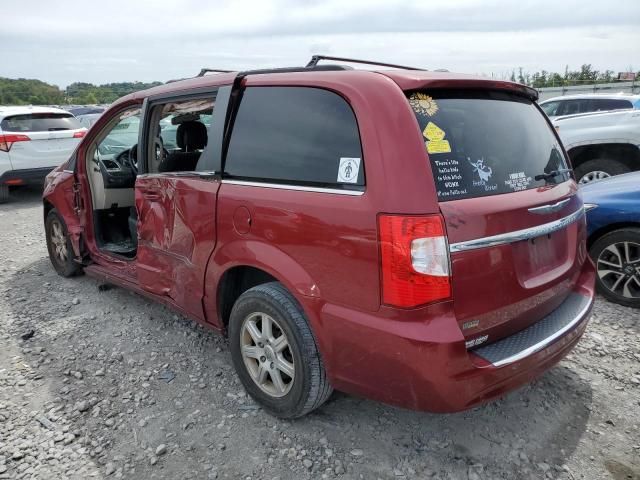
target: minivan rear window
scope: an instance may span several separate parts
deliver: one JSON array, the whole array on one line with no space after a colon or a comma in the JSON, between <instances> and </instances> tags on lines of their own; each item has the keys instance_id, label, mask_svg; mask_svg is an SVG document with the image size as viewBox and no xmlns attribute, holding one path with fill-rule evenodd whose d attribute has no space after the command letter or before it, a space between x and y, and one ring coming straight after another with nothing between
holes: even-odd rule
<instances>
[{"instance_id":1,"label":"minivan rear window","mask_svg":"<svg viewBox=\"0 0 640 480\"><path fill-rule=\"evenodd\" d=\"M435 181L438 198L443 201L510 193L562 182L569 178L567 172L554 175L545 175L568 167L562 148L545 117L529 99L507 93L491 91L419 91L408 93L409 102L416 116Z\"/></svg>"},{"instance_id":2,"label":"minivan rear window","mask_svg":"<svg viewBox=\"0 0 640 480\"><path fill-rule=\"evenodd\" d=\"M22 114L9 116L3 119L0 125L0 129L5 132L39 132L67 130L72 130L82 128L78 120L72 115L68 113L34 113L30 114Z\"/></svg>"}]
</instances>

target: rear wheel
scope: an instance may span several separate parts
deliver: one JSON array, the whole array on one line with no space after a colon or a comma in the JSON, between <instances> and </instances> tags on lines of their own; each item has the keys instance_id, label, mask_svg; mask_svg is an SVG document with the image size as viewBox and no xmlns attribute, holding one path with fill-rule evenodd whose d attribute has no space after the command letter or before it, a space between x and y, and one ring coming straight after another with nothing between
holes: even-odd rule
<instances>
[{"instance_id":1,"label":"rear wheel","mask_svg":"<svg viewBox=\"0 0 640 480\"><path fill-rule=\"evenodd\" d=\"M597 159L589 160L577 166L574 170L578 183L583 184L591 183L597 181L613 176L630 172L631 170L625 165L619 161L606 158L601 158Z\"/></svg>"},{"instance_id":2,"label":"rear wheel","mask_svg":"<svg viewBox=\"0 0 640 480\"><path fill-rule=\"evenodd\" d=\"M632 307L640 307L640 229L634 228L625 228L608 233L598 239L590 249L590 254L596 264L597 272L596 284L599 292L608 299L619 304Z\"/></svg>"},{"instance_id":3,"label":"rear wheel","mask_svg":"<svg viewBox=\"0 0 640 480\"><path fill-rule=\"evenodd\" d=\"M9 198L9 189L8 185L2 184L0 184L0 204L8 202Z\"/></svg>"},{"instance_id":4,"label":"rear wheel","mask_svg":"<svg viewBox=\"0 0 640 480\"><path fill-rule=\"evenodd\" d=\"M327 400L332 391L313 335L303 311L294 297L279 282L272 282L249 289L239 297L232 310L229 325L230 350L235 368L247 392L268 412L275 416L283 418L294 418L302 416L318 407Z\"/></svg>"},{"instance_id":5,"label":"rear wheel","mask_svg":"<svg viewBox=\"0 0 640 480\"><path fill-rule=\"evenodd\" d=\"M54 208L48 213L45 223L45 232L48 251L51 263L58 274L64 277L69 277L78 274L81 270L81 266L74 261L73 256L73 252L66 225L64 221Z\"/></svg>"}]
</instances>

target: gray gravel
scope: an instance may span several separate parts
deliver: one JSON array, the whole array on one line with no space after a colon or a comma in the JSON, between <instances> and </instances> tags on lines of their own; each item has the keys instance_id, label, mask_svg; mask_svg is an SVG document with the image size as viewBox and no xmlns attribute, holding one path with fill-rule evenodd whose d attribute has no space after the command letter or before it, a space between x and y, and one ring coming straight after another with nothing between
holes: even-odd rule
<instances>
[{"instance_id":1,"label":"gray gravel","mask_svg":"<svg viewBox=\"0 0 640 480\"><path fill-rule=\"evenodd\" d=\"M262 412L247 396L233 372L225 339L135 294L116 288L103 290L89 277L62 279L53 272L46 255L39 192L32 190L14 191L12 203L0 206L0 478L57 478L278 479L285 480L327 478L364 479L615 479L640 479L640 312L597 300L593 321L574 353L538 381L492 404L459 414L439 415L407 411L338 393L320 410L296 422L279 421Z\"/></svg>"}]
</instances>

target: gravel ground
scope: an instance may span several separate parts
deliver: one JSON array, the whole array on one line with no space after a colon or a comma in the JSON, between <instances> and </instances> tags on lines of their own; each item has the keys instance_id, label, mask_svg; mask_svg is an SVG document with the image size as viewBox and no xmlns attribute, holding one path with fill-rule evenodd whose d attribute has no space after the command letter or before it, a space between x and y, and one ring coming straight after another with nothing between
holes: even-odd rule
<instances>
[{"instance_id":1,"label":"gravel ground","mask_svg":"<svg viewBox=\"0 0 640 480\"><path fill-rule=\"evenodd\" d=\"M105 289L88 276L69 279L58 277L49 264L43 235L41 202L37 190L15 191L11 203L0 206L0 478L150 478L311 479L320 478L371 479L424 478L449 479L640 479L640 312L598 300L591 323L582 341L570 356L536 382L495 403L460 414L438 415L408 411L337 393L320 410L292 423L268 416L248 398L233 372L225 339L145 299L118 288Z\"/></svg>"}]
</instances>

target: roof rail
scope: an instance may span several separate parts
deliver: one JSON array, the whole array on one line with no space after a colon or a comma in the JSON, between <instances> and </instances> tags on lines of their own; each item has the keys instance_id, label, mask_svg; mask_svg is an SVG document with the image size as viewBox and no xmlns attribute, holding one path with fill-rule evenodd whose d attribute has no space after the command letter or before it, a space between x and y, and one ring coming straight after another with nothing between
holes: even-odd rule
<instances>
[{"instance_id":1,"label":"roof rail","mask_svg":"<svg viewBox=\"0 0 640 480\"><path fill-rule=\"evenodd\" d=\"M238 73L234 81L234 85L238 86L242 79L250 75L268 74L277 73L294 73L299 72L322 71L337 71L352 70L352 67L339 65L317 65L319 66L291 67L277 68L259 69L242 71Z\"/></svg>"},{"instance_id":2,"label":"roof rail","mask_svg":"<svg viewBox=\"0 0 640 480\"><path fill-rule=\"evenodd\" d=\"M346 62L350 63L354 63L372 65L396 68L410 70L426 70L421 68L405 66L380 62L363 60L359 59L353 59L341 57L328 56L324 55L313 55L311 59L306 66L308 68L317 68L319 60L329 60Z\"/></svg>"},{"instance_id":3,"label":"roof rail","mask_svg":"<svg viewBox=\"0 0 640 480\"><path fill-rule=\"evenodd\" d=\"M206 68L202 68L197 76L200 77L205 76L206 73L230 73L233 71L231 70L214 69Z\"/></svg>"}]
</instances>

